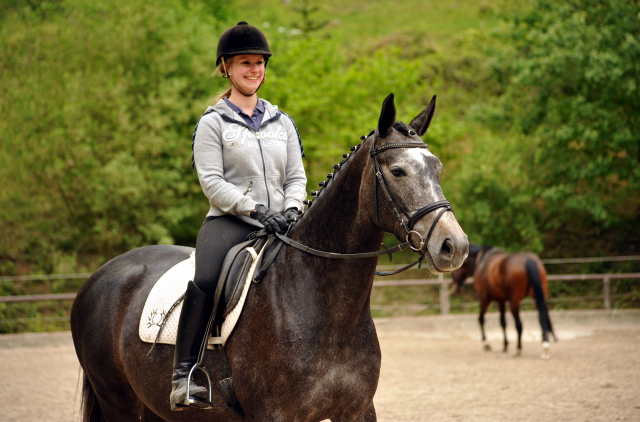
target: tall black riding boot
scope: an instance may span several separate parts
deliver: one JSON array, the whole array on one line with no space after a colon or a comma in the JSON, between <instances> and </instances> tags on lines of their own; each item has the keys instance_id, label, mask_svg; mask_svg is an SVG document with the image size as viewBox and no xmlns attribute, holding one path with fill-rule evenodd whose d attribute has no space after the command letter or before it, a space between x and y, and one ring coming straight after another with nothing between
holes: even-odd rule
<instances>
[{"instance_id":1,"label":"tall black riding boot","mask_svg":"<svg viewBox=\"0 0 640 422\"><path fill-rule=\"evenodd\" d=\"M200 290L191 280L188 285L183 304L178 326L174 358L172 382L172 389L170 400L172 410L180 410L190 405L189 398L191 398L191 404L198 407L209 407L209 394L207 388L198 386L192 381L188 383L188 375L193 366L197 363L200 351L206 341L207 331L207 326L213 310L213 298ZM187 397L187 386L189 386L189 397Z\"/></svg>"}]
</instances>

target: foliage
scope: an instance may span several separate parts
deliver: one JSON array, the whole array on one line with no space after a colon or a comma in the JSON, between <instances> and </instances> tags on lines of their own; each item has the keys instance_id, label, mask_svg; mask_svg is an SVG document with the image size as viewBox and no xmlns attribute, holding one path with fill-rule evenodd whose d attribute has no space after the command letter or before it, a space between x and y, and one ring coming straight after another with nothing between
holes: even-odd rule
<instances>
[{"instance_id":1,"label":"foliage","mask_svg":"<svg viewBox=\"0 0 640 422\"><path fill-rule=\"evenodd\" d=\"M328 21L317 21L310 17L318 11L320 7L314 4L309 0L300 0L300 4L293 4L292 7L294 11L300 15L302 23L294 23L294 27L302 31L303 34L307 35L311 32L321 29L327 25Z\"/></svg>"},{"instance_id":2,"label":"foliage","mask_svg":"<svg viewBox=\"0 0 640 422\"><path fill-rule=\"evenodd\" d=\"M640 8L636 2L628 0L551 1L538 0L526 12L506 15L505 24L487 32L469 31L459 40L480 51L484 71L472 80L485 84L483 100L472 106L466 120L474 137L467 154L458 155L460 170L453 177L455 203L462 204L460 220L474 242L501 245L513 250L530 249L539 252L546 250L548 255L573 256L600 254L635 254L632 239L637 237L637 217L640 213L640 167L637 163L640 156ZM617 242L602 241L606 238L617 238ZM625 227L636 226L630 233Z\"/></svg>"},{"instance_id":3,"label":"foliage","mask_svg":"<svg viewBox=\"0 0 640 422\"><path fill-rule=\"evenodd\" d=\"M207 77L213 66L213 44L209 34L217 33L219 17L212 14L211 3L162 1L152 4L122 1L67 0L56 3L42 2L39 7L15 9L1 24L0 66L2 77L0 108L3 118L0 122L0 178L4 185L0 197L0 230L3 234L0 246L0 260L6 266L11 262L22 262L37 271L56 272L69 255L97 256L98 262L131 248L150 243L171 243L193 238L204 212L201 193L188 166L190 131L210 89ZM95 262L85 262L88 267L95 267Z\"/></svg>"},{"instance_id":4,"label":"foliage","mask_svg":"<svg viewBox=\"0 0 640 422\"><path fill-rule=\"evenodd\" d=\"M626 217L635 217L640 207L637 197L640 190L640 38L640 5L634 0L614 0L558 1L538 0L525 16L513 20L513 26L507 35L513 49L503 50L502 67L495 73L504 79L506 90L498 109L500 123L511 126L513 132L522 133L526 142L523 154L535 182L533 188L540 199L546 216L544 228L556 228L579 215L606 226L617 222Z\"/></svg>"}]
</instances>

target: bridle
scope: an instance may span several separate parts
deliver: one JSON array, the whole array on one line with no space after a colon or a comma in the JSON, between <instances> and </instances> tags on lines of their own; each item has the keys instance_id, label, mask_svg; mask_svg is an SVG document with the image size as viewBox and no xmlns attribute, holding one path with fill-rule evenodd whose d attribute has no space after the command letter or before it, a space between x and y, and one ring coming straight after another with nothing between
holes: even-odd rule
<instances>
[{"instance_id":1,"label":"bridle","mask_svg":"<svg viewBox=\"0 0 640 422\"><path fill-rule=\"evenodd\" d=\"M373 161L375 177L375 194L376 218L379 229L380 227L380 220L378 208L378 185L379 183L387 199L393 208L397 219L406 233L406 239L413 251L421 253L421 259L428 251L428 243L437 223L443 214L447 211L453 212L450 204L447 200L437 201L417 210L413 215L410 215L406 208L393 192L391 191L378 159L378 154L390 149L401 148L428 148L428 145L424 143L405 143L401 142L384 144L376 148L375 145L375 139L372 139L370 154ZM419 232L412 230L418 220L424 216L437 209L441 209L434 220L428 232L426 240L423 239ZM418 235L419 240L418 247L414 246L412 239L413 235ZM437 266L431 257L431 262L438 271L442 271ZM401 212L409 219L406 224ZM412 134L413 130L408 133Z\"/></svg>"},{"instance_id":2,"label":"bridle","mask_svg":"<svg viewBox=\"0 0 640 422\"><path fill-rule=\"evenodd\" d=\"M434 202L420 209L410 216L406 209L389 188L388 183L382 172L382 168L377 158L378 154L387 150L397 148L428 148L427 144L407 143L387 143L375 149L375 139L372 139L372 146L370 152L374 165L376 215L377 227L384 231L380 226L380 220L378 212L378 178L386 197L394 209L398 221L407 233L405 242L392 248L388 248L383 244L385 250L372 252L347 254L322 251L314 249L293 240L287 236L294 222L284 235L275 232L275 237L282 242L275 246L263 263L262 267L253 278L254 282L259 282L277 255L282 245L286 244L304 252L314 255L334 259L370 258L385 255L391 256L392 254L407 248L420 253L420 257L414 262L394 271L382 272L375 271L375 275L387 276L396 274L411 268L417 264L421 264L427 252L431 258L431 263L437 271L443 272L435 263L428 250L428 243L435 227L442 215L447 211L453 212L450 203L446 200ZM433 211L442 208L434 220L425 241L418 232L413 230L415 223L422 217ZM414 246L412 239L413 234L419 235L419 247ZM408 224L401 215L400 211L408 217ZM266 231L262 230L256 236L266 235ZM270 241L265 247L269 247L274 242ZM362 141L366 141L367 137L361 136ZM336 168L341 168L338 164Z\"/></svg>"}]
</instances>

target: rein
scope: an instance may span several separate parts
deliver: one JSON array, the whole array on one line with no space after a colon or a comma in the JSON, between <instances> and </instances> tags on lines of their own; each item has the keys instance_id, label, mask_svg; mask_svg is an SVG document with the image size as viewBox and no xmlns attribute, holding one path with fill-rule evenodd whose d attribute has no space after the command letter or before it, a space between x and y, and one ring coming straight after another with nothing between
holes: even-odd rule
<instances>
[{"instance_id":1,"label":"rein","mask_svg":"<svg viewBox=\"0 0 640 422\"><path fill-rule=\"evenodd\" d=\"M290 246L307 253L317 256L333 259L343 259L366 258L377 257L383 255L390 255L412 246L410 241L405 242L392 248L387 248L383 251L378 251L363 253L344 254L340 253L320 251L301 244L281 234L275 233L278 239ZM414 266L422 261L424 257L421 255L419 259L395 271L381 272L376 271L375 274L381 276L387 276L396 274L406 270Z\"/></svg>"}]
</instances>

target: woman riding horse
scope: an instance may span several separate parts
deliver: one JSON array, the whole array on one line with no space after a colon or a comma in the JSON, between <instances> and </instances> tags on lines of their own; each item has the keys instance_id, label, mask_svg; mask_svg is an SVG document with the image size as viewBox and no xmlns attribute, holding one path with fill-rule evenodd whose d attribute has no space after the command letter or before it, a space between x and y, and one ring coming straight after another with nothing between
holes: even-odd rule
<instances>
[{"instance_id":1,"label":"woman riding horse","mask_svg":"<svg viewBox=\"0 0 640 422\"><path fill-rule=\"evenodd\" d=\"M213 307L213 299L224 258L231 248L245 239L248 234L263 227L269 232L283 233L291 222L298 216L306 196L306 178L302 160L304 153L299 135L292 119L273 105L257 96L257 91L265 81L267 62L272 55L266 38L259 29L243 21L225 31L219 39L217 50L216 73L230 80L231 87L217 97L214 105L209 107L197 123L193 136L192 164L196 169L201 186L211 205L196 241L196 263L194 280L189 282L180 316L175 350L170 401L172 410L180 411L191 404L206 407L209 395L206 388L198 386L188 378L189 372L196 363L205 338Z\"/></svg>"},{"instance_id":2,"label":"woman riding horse","mask_svg":"<svg viewBox=\"0 0 640 422\"><path fill-rule=\"evenodd\" d=\"M452 271L460 266L468 254L468 242L440 188L440 175L443 165L422 140L435 112L435 99L407 125L397 120L393 93L384 100L377 127L335 165L300 218L285 237L277 239L284 244L259 283L251 283L242 314L223 349L230 365L227 372L213 351L203 353L202 367L211 372L211 379L220 380L232 373L233 389L244 418L230 408L221 388L212 388L211 410L192 409L187 412L172 412L168 403L174 346L162 343L149 354L149 345L141 340L139 330L143 309L152 289L160 278L178 264L187 260L194 249L176 245L148 245L113 258L90 277L76 296L70 318L74 346L83 371L83 422L185 421L314 422L329 419L335 422L376 422L374 398L380 375L381 353L370 309L370 298L378 257L392 249L379 250L385 231L405 240L404 247L413 249L428 267L437 273Z\"/></svg>"}]
</instances>

